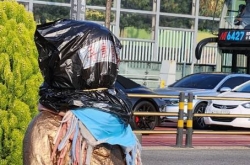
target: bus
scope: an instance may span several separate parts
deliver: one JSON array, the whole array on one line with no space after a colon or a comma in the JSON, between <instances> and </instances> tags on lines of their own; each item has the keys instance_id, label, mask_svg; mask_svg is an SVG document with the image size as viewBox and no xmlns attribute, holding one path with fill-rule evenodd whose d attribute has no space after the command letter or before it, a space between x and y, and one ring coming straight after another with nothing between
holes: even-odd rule
<instances>
[{"instance_id":1,"label":"bus","mask_svg":"<svg viewBox=\"0 0 250 165\"><path fill-rule=\"evenodd\" d=\"M216 62L216 66L215 71L220 72L245 73L250 74L250 0L224 0L223 8L221 14L218 32L214 37L206 38L200 41L197 45L195 51L195 56L198 61L202 57L202 51L203 47L209 43L217 43L218 52Z\"/></svg>"}]
</instances>

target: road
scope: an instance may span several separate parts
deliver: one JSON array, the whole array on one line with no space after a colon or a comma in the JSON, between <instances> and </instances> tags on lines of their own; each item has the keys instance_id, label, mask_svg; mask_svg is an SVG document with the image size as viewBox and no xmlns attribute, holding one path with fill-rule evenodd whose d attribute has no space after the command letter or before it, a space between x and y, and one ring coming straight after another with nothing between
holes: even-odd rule
<instances>
[{"instance_id":1,"label":"road","mask_svg":"<svg viewBox=\"0 0 250 165\"><path fill-rule=\"evenodd\" d=\"M175 149L177 148L162 148L154 149L144 148L142 151L142 159L143 165L249 165L250 155L250 148L247 147L243 148L208 148L205 147L201 148L197 148L191 149L181 148Z\"/></svg>"},{"instance_id":2,"label":"road","mask_svg":"<svg viewBox=\"0 0 250 165\"><path fill-rule=\"evenodd\" d=\"M142 147L142 157L143 165L249 165L250 159L250 134L193 134L192 141L192 147L185 147L185 135L183 135L183 146L176 146L176 134L149 134L147 135L142 135L141 139ZM176 130L176 126L170 124L155 128L155 130ZM214 132L222 131L229 132L236 131L249 132L249 129L225 128ZM201 130L204 131L213 131L215 130Z\"/></svg>"},{"instance_id":3,"label":"road","mask_svg":"<svg viewBox=\"0 0 250 165\"><path fill-rule=\"evenodd\" d=\"M241 129L241 130L234 128L223 128L225 129L215 130L194 130L194 132L211 132L207 134L203 134L195 133L192 136L192 142L191 147L204 146L246 146L250 145L250 129ZM142 135L141 140L142 146L146 147L147 146L168 146L175 147L177 143L176 142L176 134L149 134L147 135ZM155 130L176 130L176 126L172 124L173 125L169 124L168 125L164 125L160 127L156 127ZM220 132L224 132L228 133L231 132L235 132L240 130L241 134L237 133L233 134L217 134ZM186 136L184 133L183 138L183 145L185 148L185 140ZM246 134L243 133L246 132Z\"/></svg>"}]
</instances>

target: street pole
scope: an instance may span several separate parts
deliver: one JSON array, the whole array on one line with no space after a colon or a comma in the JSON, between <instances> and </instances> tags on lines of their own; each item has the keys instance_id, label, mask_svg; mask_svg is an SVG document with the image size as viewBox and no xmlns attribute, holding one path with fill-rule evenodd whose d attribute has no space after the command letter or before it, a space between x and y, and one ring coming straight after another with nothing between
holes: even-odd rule
<instances>
[{"instance_id":1,"label":"street pole","mask_svg":"<svg viewBox=\"0 0 250 165\"><path fill-rule=\"evenodd\" d=\"M106 0L106 7L105 22L105 27L109 29L110 29L110 22L111 12L112 0Z\"/></svg>"}]
</instances>

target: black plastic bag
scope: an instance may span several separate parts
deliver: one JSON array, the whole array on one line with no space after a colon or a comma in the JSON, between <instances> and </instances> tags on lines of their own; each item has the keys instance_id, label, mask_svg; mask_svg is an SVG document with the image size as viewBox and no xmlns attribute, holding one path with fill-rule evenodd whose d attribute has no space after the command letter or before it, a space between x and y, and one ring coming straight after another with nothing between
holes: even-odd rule
<instances>
[{"instance_id":1,"label":"black plastic bag","mask_svg":"<svg viewBox=\"0 0 250 165\"><path fill-rule=\"evenodd\" d=\"M121 48L121 43L108 29L96 23L85 21L78 21L66 19L65 19L37 26L37 29L35 35L35 41L39 55L39 66L45 79L46 83L55 88L78 89L90 89L102 87L111 87L114 83L116 79L119 60L119 52Z\"/></svg>"},{"instance_id":2,"label":"black plastic bag","mask_svg":"<svg viewBox=\"0 0 250 165\"><path fill-rule=\"evenodd\" d=\"M114 85L118 73L119 57L120 50L122 46L119 40L106 28L98 24L92 22L64 19L53 22L37 26L35 37L35 41L39 55L39 66L43 76L44 76L44 83L41 85L39 93L40 96L39 103L46 107L58 112L72 109L80 107L93 107L106 112L111 113L119 117L123 122L127 124L130 122L132 114L132 105L125 93L114 89Z\"/></svg>"}]
</instances>

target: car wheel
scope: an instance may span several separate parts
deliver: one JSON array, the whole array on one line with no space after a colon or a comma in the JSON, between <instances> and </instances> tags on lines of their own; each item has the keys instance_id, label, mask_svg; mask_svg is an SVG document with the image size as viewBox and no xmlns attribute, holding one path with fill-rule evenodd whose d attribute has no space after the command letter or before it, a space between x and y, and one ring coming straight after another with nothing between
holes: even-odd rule
<instances>
[{"instance_id":1,"label":"car wheel","mask_svg":"<svg viewBox=\"0 0 250 165\"><path fill-rule=\"evenodd\" d=\"M133 123L130 124L132 128L132 129L143 130L152 130L157 126L158 122L158 116L133 116ZM138 103L134 106L134 107L133 111L148 112L157 112L157 111L155 107L151 102L147 101L142 101Z\"/></svg>"},{"instance_id":2,"label":"car wheel","mask_svg":"<svg viewBox=\"0 0 250 165\"><path fill-rule=\"evenodd\" d=\"M193 117L193 128L198 129L204 129L208 128L208 124L207 126L204 121L204 117ZM205 113L205 108L206 110L207 103L203 103L205 102L199 104L195 107L194 112L195 113L201 113L201 114Z\"/></svg>"}]
</instances>

